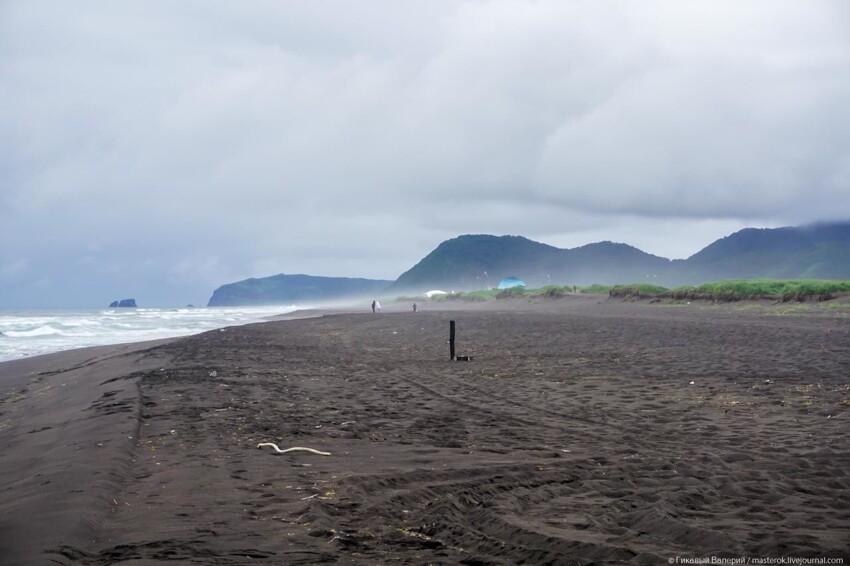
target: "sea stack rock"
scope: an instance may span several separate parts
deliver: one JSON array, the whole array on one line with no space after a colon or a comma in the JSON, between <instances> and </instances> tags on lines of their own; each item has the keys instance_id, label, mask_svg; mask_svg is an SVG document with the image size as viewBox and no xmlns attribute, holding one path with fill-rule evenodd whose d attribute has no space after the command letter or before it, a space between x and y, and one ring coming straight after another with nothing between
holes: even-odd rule
<instances>
[{"instance_id":1,"label":"sea stack rock","mask_svg":"<svg viewBox=\"0 0 850 566\"><path fill-rule=\"evenodd\" d=\"M110 303L109 308L117 308L122 307L137 308L136 300L131 298L129 299L125 299L118 301L114 301Z\"/></svg>"}]
</instances>

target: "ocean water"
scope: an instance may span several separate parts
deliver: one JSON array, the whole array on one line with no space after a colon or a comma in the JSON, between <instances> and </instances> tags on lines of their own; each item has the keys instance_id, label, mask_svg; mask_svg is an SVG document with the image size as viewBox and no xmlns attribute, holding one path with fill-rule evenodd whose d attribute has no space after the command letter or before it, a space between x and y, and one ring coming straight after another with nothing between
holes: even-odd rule
<instances>
[{"instance_id":1,"label":"ocean water","mask_svg":"<svg viewBox=\"0 0 850 566\"><path fill-rule=\"evenodd\" d=\"M0 309L0 362L36 355L83 347L116 344L190 335L219 328L261 321L269 317L295 311L296 305L284 306L177 308L127 308L76 310L12 310Z\"/></svg>"}]
</instances>

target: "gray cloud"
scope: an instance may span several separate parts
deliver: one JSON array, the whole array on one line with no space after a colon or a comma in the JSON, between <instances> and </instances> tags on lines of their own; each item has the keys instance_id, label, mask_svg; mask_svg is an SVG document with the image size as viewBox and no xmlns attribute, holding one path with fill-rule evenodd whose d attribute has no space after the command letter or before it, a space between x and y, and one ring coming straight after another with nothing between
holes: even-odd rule
<instances>
[{"instance_id":1,"label":"gray cloud","mask_svg":"<svg viewBox=\"0 0 850 566\"><path fill-rule=\"evenodd\" d=\"M0 4L0 267L0 306L45 305L95 306L132 293L145 304L202 303L217 285L242 278L288 272L394 278L444 239L463 233L522 234L554 245L574 246L602 239L625 241L662 256L683 257L746 225L771 226L850 217L850 7L838 0L806 2L381 2L359 3L327 2L32 2Z\"/></svg>"}]
</instances>

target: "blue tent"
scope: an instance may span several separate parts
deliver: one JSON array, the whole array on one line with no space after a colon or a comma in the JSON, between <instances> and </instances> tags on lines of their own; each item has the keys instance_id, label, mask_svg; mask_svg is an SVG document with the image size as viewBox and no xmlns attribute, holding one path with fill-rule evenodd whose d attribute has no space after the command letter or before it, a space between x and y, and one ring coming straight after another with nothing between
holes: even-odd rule
<instances>
[{"instance_id":1,"label":"blue tent","mask_svg":"<svg viewBox=\"0 0 850 566\"><path fill-rule=\"evenodd\" d=\"M518 287L526 287L525 283L521 279L514 277L509 277L502 280L498 285L497 289L508 289Z\"/></svg>"}]
</instances>

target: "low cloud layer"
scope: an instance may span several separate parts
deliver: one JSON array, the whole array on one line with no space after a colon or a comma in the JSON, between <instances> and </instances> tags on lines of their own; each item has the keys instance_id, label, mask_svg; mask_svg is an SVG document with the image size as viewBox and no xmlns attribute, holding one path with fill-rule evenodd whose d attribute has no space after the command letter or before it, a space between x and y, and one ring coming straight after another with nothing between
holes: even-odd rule
<instances>
[{"instance_id":1,"label":"low cloud layer","mask_svg":"<svg viewBox=\"0 0 850 566\"><path fill-rule=\"evenodd\" d=\"M663 257L687 257L719 237L746 226L775 226L850 218L850 5L844 2L721 1L701 2L300 2L33 2L0 4L0 294L0 306L99 306L127 295L146 305L202 304L219 284L278 272L394 278L445 239L464 233L519 234L563 248L605 239L626 242Z\"/></svg>"}]
</instances>

